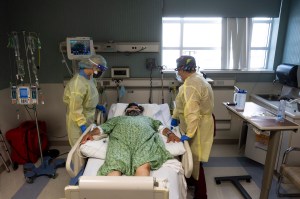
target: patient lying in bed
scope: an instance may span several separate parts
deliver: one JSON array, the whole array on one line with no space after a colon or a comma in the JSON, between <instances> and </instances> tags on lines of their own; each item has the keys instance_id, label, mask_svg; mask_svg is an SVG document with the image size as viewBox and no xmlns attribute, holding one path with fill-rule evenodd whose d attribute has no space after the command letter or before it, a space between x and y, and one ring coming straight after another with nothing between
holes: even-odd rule
<instances>
[{"instance_id":1,"label":"patient lying in bed","mask_svg":"<svg viewBox=\"0 0 300 199\"><path fill-rule=\"evenodd\" d=\"M167 142L179 142L180 138L175 135L171 130L163 127L161 122L159 120L155 120L149 117L141 115L144 109L136 103L130 103L125 110L125 116L114 117L85 135L81 142L82 144L89 140L93 140L93 136L98 135L102 133L109 134L109 142L105 162L98 171L97 175L104 175L115 176L126 175L130 176L134 175L139 176L150 176L150 170L155 170L161 167L162 164L173 157L165 148L164 144L159 136L158 131L163 128L162 134L168 137Z\"/></svg>"}]
</instances>

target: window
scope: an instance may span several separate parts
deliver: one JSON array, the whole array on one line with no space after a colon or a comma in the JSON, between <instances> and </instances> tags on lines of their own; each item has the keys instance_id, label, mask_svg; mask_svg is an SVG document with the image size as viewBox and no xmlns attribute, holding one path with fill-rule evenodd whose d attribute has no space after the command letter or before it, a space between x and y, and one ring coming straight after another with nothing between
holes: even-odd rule
<instances>
[{"instance_id":1,"label":"window","mask_svg":"<svg viewBox=\"0 0 300 199\"><path fill-rule=\"evenodd\" d=\"M259 69L261 68L266 69L267 62L269 49L270 45L270 37L272 25L272 21L273 22L271 18L253 18L252 20L253 24L251 45L250 64L250 69ZM251 59L251 58L255 58L256 59Z\"/></svg>"},{"instance_id":2,"label":"window","mask_svg":"<svg viewBox=\"0 0 300 199\"><path fill-rule=\"evenodd\" d=\"M191 55L195 57L197 64L202 69L212 70L217 69L231 69L262 70L266 69L269 49L271 26L272 28L272 18L258 18L248 19L244 18L240 19L236 18L163 18L162 55L162 64L166 67L166 71L173 71L176 66L175 60L181 55Z\"/></svg>"}]
</instances>

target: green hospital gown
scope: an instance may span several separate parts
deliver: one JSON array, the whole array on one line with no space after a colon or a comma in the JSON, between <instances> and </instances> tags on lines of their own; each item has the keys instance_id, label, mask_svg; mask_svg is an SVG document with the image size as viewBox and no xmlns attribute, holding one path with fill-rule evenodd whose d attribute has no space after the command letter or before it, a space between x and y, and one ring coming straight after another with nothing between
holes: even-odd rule
<instances>
[{"instance_id":1,"label":"green hospital gown","mask_svg":"<svg viewBox=\"0 0 300 199\"><path fill-rule=\"evenodd\" d=\"M152 170L158 169L166 160L174 158L166 149L163 142L157 132L159 127L162 123L149 117L143 116L119 116L111 119L101 125L104 133L109 134L109 141L106 155L106 159L103 165L99 169L97 175L106 175L115 170L119 171L123 174L129 176L134 175L137 168L145 163L149 162Z\"/></svg>"}]
</instances>

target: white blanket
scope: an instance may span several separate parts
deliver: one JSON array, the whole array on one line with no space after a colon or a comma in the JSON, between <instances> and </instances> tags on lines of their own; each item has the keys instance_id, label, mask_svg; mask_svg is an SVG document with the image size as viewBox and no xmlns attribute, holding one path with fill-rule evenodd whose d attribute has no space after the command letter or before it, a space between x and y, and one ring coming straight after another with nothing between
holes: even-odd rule
<instances>
[{"instance_id":1,"label":"white blanket","mask_svg":"<svg viewBox=\"0 0 300 199\"><path fill-rule=\"evenodd\" d=\"M150 175L157 178L158 179L166 179L165 181L166 185L169 190L169 199L186 199L187 195L187 189L186 182L184 177L183 170L179 161L175 159L174 159L166 161L161 168L157 170L153 171L150 172ZM105 160L92 158L89 158L83 174L83 176L96 176L98 170Z\"/></svg>"}]
</instances>

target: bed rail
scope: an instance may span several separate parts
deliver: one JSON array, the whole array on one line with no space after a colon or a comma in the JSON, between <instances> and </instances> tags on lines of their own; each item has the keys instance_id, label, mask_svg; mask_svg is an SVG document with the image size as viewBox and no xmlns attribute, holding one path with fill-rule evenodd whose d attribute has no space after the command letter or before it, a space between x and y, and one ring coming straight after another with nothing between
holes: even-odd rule
<instances>
[{"instance_id":1,"label":"bed rail","mask_svg":"<svg viewBox=\"0 0 300 199\"><path fill-rule=\"evenodd\" d=\"M122 176L106 177L108 176L82 176L80 180L79 186L69 186L65 187L65 195L66 199L79 199L84 198L97 199L101 196L101 199L109 199L113 198L118 199L141 199L139 198L148 199L169 199L169 191L165 185L160 180L150 176L146 177Z\"/></svg>"},{"instance_id":2,"label":"bed rail","mask_svg":"<svg viewBox=\"0 0 300 199\"><path fill-rule=\"evenodd\" d=\"M181 160L182 166L184 170L184 174L186 178L190 178L192 174L193 168L193 160L191 151L188 141L184 141L184 146L186 151L182 156Z\"/></svg>"},{"instance_id":3,"label":"bed rail","mask_svg":"<svg viewBox=\"0 0 300 199\"><path fill-rule=\"evenodd\" d=\"M92 126L94 126L92 123L86 130L77 141L68 154L66 164L66 169L69 175L73 178L77 176L83 166L85 165L86 161L86 157L82 156L80 150L80 143L84 135L91 130ZM107 135L101 135L99 139L107 137Z\"/></svg>"},{"instance_id":4,"label":"bed rail","mask_svg":"<svg viewBox=\"0 0 300 199\"><path fill-rule=\"evenodd\" d=\"M91 127L90 125L77 141L68 154L66 162L66 169L68 173L72 178L76 177L83 165L85 164L86 160L87 159L80 155L79 156L80 152L79 150L80 142L85 133L90 131Z\"/></svg>"}]
</instances>

